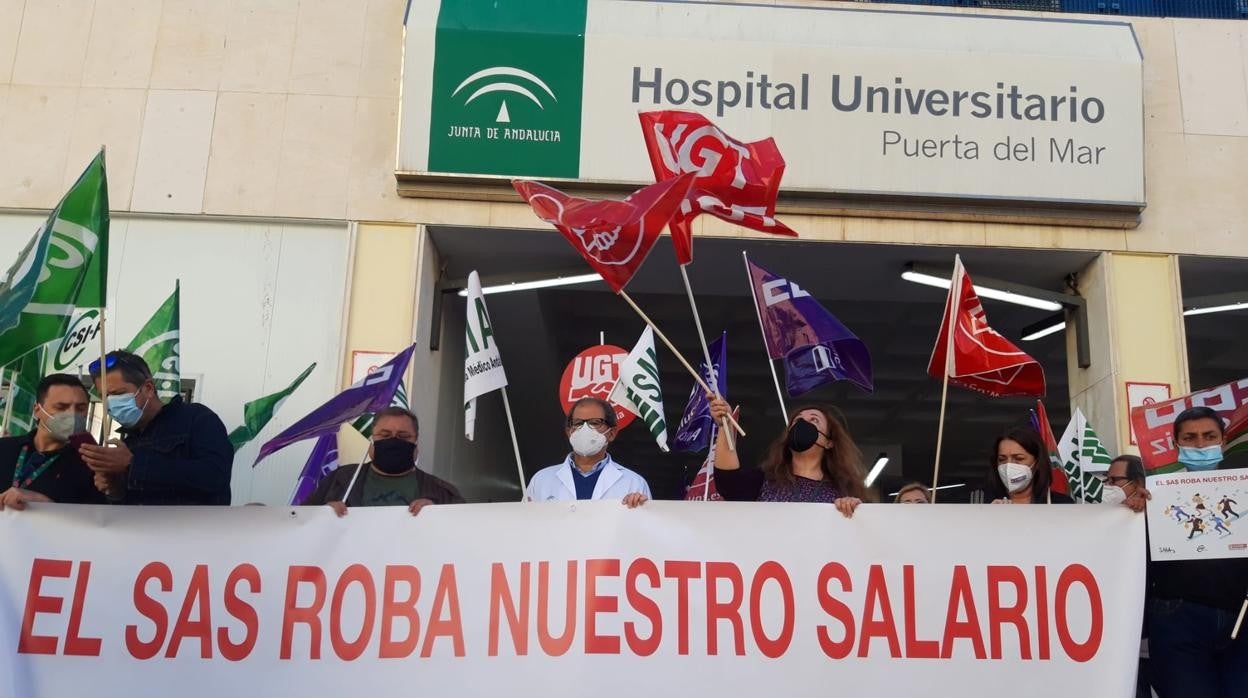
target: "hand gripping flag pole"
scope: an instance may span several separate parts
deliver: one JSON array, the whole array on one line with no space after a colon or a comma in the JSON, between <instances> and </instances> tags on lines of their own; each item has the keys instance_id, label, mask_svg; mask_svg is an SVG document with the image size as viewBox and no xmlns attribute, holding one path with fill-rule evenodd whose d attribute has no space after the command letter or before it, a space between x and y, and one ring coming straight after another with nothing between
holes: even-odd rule
<instances>
[{"instance_id":1,"label":"hand gripping flag pole","mask_svg":"<svg viewBox=\"0 0 1248 698\"><path fill-rule=\"evenodd\" d=\"M705 363L709 370L713 365L703 327L686 269L687 264L680 264L679 269L692 312L700 344L703 351ZM727 433L727 443L730 450L735 452L735 438L729 427L728 418L724 416L721 420L721 425ZM714 394L716 398L722 398L716 386L710 392Z\"/></svg>"}]
</instances>

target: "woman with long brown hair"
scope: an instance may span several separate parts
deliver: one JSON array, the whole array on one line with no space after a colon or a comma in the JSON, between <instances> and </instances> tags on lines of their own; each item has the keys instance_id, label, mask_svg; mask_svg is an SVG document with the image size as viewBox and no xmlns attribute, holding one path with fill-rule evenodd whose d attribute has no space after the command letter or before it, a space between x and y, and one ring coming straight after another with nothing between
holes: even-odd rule
<instances>
[{"instance_id":1,"label":"woman with long brown hair","mask_svg":"<svg viewBox=\"0 0 1248 698\"><path fill-rule=\"evenodd\" d=\"M833 503L848 518L867 495L864 484L865 474L860 453L838 411L827 405L808 405L793 410L788 419L789 426L770 446L760 467L743 471L735 451L729 449L725 430L719 431L715 447L715 485L724 499L740 501L795 502ZM717 423L730 413L728 402L710 395L710 413Z\"/></svg>"}]
</instances>

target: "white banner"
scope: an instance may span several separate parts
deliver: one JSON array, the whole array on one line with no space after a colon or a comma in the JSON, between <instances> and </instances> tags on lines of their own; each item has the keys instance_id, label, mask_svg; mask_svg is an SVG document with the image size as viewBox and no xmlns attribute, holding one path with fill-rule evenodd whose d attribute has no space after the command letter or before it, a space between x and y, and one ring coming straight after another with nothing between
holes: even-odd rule
<instances>
[{"instance_id":1,"label":"white banner","mask_svg":"<svg viewBox=\"0 0 1248 698\"><path fill-rule=\"evenodd\" d=\"M280 695L583 696L634 698L641 692L672 696L763 695L786 696L871 695L1029 698L1054 694L1122 698L1133 696L1144 587L1144 519L1120 507L864 506L848 521L828 505L654 502L630 511L616 502L434 506L413 517L403 508L357 509L341 520L326 508L131 508L46 505L0 513L0 694L28 698L97 694L195 698Z\"/></svg>"},{"instance_id":2,"label":"white banner","mask_svg":"<svg viewBox=\"0 0 1248 698\"><path fill-rule=\"evenodd\" d=\"M1202 472L1181 472L1147 477L1147 486L1152 496L1148 509L1149 542L1155 560L1171 560L1248 557L1248 468Z\"/></svg>"}]
</instances>

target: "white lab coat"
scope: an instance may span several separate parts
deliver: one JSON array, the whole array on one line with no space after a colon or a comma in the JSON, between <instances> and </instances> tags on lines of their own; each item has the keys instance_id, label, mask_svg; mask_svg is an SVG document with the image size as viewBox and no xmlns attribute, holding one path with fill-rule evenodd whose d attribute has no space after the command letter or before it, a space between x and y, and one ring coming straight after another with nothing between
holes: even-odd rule
<instances>
[{"instance_id":1,"label":"white lab coat","mask_svg":"<svg viewBox=\"0 0 1248 698\"><path fill-rule=\"evenodd\" d=\"M573 478L581 476L572 474L572 458L570 454L562 463L544 468L535 474L529 483L528 500L537 502L550 501L575 501L577 497ZM618 464L607 455L607 461L598 477L592 496L593 500L613 499L622 500L627 494L640 492L650 499L651 493L647 483L640 475Z\"/></svg>"}]
</instances>

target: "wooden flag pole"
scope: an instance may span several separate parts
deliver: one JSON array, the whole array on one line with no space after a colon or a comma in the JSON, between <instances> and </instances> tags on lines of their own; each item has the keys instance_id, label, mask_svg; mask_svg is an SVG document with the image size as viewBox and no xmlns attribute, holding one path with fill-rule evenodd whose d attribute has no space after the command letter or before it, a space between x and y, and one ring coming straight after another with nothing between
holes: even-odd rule
<instances>
[{"instance_id":1,"label":"wooden flag pole","mask_svg":"<svg viewBox=\"0 0 1248 698\"><path fill-rule=\"evenodd\" d=\"M714 366L709 351L709 346L706 339L698 310L686 269L687 265L681 264L679 267L681 275L693 315L701 347L703 351L705 364L709 371ZM730 451L735 451L735 438L728 426L727 417L721 419L721 425L727 433L727 443ZM719 393L717 383L711 392L718 398L722 397Z\"/></svg>"},{"instance_id":2,"label":"wooden flag pole","mask_svg":"<svg viewBox=\"0 0 1248 698\"><path fill-rule=\"evenodd\" d=\"M105 335L105 307L100 307L100 314L98 334L100 342L100 370L99 381L100 387L98 391L103 404L101 428L101 438L99 442L101 446L106 446L112 430L111 417L107 408L107 385L106 376L108 371L106 362L107 354Z\"/></svg>"},{"instance_id":3,"label":"wooden flag pole","mask_svg":"<svg viewBox=\"0 0 1248 698\"><path fill-rule=\"evenodd\" d=\"M503 386L501 390L516 463L522 495L521 501L527 500L527 489L519 447L506 386Z\"/></svg>"},{"instance_id":4,"label":"wooden flag pole","mask_svg":"<svg viewBox=\"0 0 1248 698\"><path fill-rule=\"evenodd\" d=\"M1237 640L1246 615L1248 612L1248 594L1246 594L1245 600L1241 606L1236 623L1233 628L1230 636L1232 640Z\"/></svg>"},{"instance_id":5,"label":"wooden flag pole","mask_svg":"<svg viewBox=\"0 0 1248 698\"><path fill-rule=\"evenodd\" d=\"M939 414L937 442L934 463L934 471L932 483L931 502L936 504L939 482L939 475L943 442L943 434L947 402L947 391L951 366L953 362L954 339L958 324L957 320L960 302L961 290L962 268L959 256L955 256L955 270L951 280L950 293L947 306L951 311L948 316L946 347L942 384L941 408Z\"/></svg>"},{"instance_id":6,"label":"wooden flag pole","mask_svg":"<svg viewBox=\"0 0 1248 698\"><path fill-rule=\"evenodd\" d=\"M760 329L765 351L768 351L766 333L758 306L758 301L749 265L747 252L742 250L743 259L747 273L747 277ZM768 352L767 362L773 379L781 409L780 415L787 429L788 426L787 409L773 360Z\"/></svg>"},{"instance_id":7,"label":"wooden flag pole","mask_svg":"<svg viewBox=\"0 0 1248 698\"><path fill-rule=\"evenodd\" d=\"M621 290L618 293L654 332L676 357L703 390L707 393L715 393L673 344L625 291ZM730 415L727 418L729 422L740 435L744 436L746 433Z\"/></svg>"}]
</instances>

